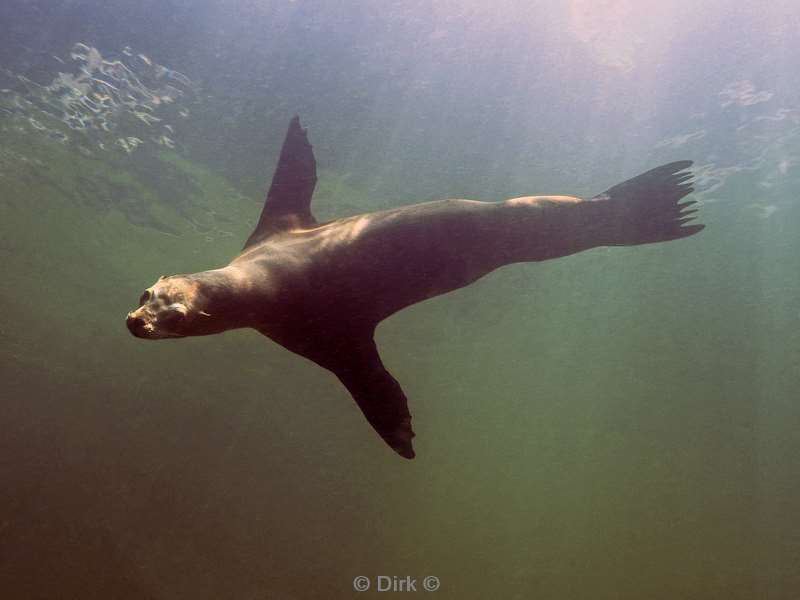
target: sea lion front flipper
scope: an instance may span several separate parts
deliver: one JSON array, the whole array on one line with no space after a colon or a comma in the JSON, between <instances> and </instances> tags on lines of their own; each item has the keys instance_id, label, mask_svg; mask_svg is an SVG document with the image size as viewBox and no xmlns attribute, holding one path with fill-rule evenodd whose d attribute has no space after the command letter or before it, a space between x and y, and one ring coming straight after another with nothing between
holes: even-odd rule
<instances>
[{"instance_id":1,"label":"sea lion front flipper","mask_svg":"<svg viewBox=\"0 0 800 600\"><path fill-rule=\"evenodd\" d=\"M411 426L411 417L407 404L407 399L400 385L383 365L373 339L370 336L355 343L349 344L339 350L336 357L328 368L335 374L349 391L368 421L388 445L404 458L411 459L416 456L412 446L412 439L415 435Z\"/></svg>"},{"instance_id":2,"label":"sea lion front flipper","mask_svg":"<svg viewBox=\"0 0 800 600\"><path fill-rule=\"evenodd\" d=\"M415 457L411 441L414 436L406 397L400 385L383 365L373 338L374 328L354 326L337 331L315 332L306 331L301 334L285 335L263 332L267 336L290 350L307 358L334 373L348 390L368 421L388 445L404 458L411 459Z\"/></svg>"},{"instance_id":3,"label":"sea lion front flipper","mask_svg":"<svg viewBox=\"0 0 800 600\"><path fill-rule=\"evenodd\" d=\"M309 208L316 183L316 163L311 145L308 140L306 131L300 126L299 117L295 116L291 121L282 147L278 163L257 226L246 242L244 249L257 244L276 232L289 229L315 226L316 222Z\"/></svg>"}]
</instances>

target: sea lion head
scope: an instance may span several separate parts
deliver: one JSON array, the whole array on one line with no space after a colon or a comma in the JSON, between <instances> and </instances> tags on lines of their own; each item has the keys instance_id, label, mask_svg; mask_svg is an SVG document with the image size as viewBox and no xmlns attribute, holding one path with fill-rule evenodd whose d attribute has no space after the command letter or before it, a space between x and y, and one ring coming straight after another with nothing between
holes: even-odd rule
<instances>
[{"instance_id":1,"label":"sea lion head","mask_svg":"<svg viewBox=\"0 0 800 600\"><path fill-rule=\"evenodd\" d=\"M206 325L211 319L211 315L205 311L207 300L202 291L200 282L188 276L176 275L168 277L163 276L152 286L144 291L139 300L140 307L127 314L126 324L131 333L137 337L147 339L158 339L184 337L192 335L202 335L206 333L213 333Z\"/></svg>"}]
</instances>

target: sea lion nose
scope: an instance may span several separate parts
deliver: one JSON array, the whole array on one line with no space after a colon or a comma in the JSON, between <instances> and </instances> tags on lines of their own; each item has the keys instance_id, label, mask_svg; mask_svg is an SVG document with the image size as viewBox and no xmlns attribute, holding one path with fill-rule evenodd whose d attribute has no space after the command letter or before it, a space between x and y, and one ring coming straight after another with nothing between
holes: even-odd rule
<instances>
[{"instance_id":1,"label":"sea lion nose","mask_svg":"<svg viewBox=\"0 0 800 600\"><path fill-rule=\"evenodd\" d=\"M136 317L129 313L126 320L126 324L129 330L133 335L137 335L138 333L143 327L145 323L144 319L140 317Z\"/></svg>"}]
</instances>

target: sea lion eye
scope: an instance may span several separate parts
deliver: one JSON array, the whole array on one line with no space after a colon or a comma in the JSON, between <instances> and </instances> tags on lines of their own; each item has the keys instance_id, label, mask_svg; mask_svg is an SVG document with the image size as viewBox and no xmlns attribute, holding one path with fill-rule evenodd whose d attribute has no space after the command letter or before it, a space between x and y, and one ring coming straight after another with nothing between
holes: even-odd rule
<instances>
[{"instance_id":1,"label":"sea lion eye","mask_svg":"<svg viewBox=\"0 0 800 600\"><path fill-rule=\"evenodd\" d=\"M152 291L150 290L145 290L145 291L141 296L139 300L139 305L144 304L144 303L149 301L152 297Z\"/></svg>"}]
</instances>

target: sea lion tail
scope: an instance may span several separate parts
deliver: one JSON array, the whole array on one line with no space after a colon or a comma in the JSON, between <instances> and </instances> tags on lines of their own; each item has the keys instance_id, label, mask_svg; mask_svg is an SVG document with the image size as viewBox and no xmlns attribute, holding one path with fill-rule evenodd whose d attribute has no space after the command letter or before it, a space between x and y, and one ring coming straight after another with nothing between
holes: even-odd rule
<instances>
[{"instance_id":1,"label":"sea lion tail","mask_svg":"<svg viewBox=\"0 0 800 600\"><path fill-rule=\"evenodd\" d=\"M634 245L672 240L690 236L700 232L705 226L701 224L687 224L695 217L696 209L689 209L696 201L679 202L693 191L691 167L692 161L684 160L662 165L617 185L590 199L601 211L603 245Z\"/></svg>"}]
</instances>

